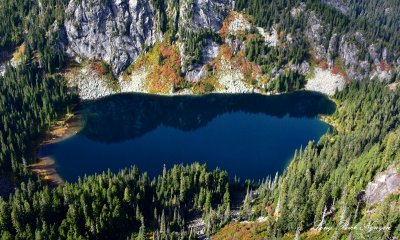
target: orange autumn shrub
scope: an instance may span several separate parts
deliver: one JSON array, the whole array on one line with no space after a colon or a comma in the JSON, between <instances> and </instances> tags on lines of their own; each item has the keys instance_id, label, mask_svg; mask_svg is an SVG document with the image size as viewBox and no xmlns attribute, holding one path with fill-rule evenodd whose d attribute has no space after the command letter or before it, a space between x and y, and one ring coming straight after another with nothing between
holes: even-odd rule
<instances>
[{"instance_id":1,"label":"orange autumn shrub","mask_svg":"<svg viewBox=\"0 0 400 240\"><path fill-rule=\"evenodd\" d=\"M225 226L213 236L212 237L213 240L232 239L238 239L257 240L261 240L265 239L265 234L267 230L267 224L264 222L259 223L257 222L250 222L248 223L231 223Z\"/></svg>"},{"instance_id":2,"label":"orange autumn shrub","mask_svg":"<svg viewBox=\"0 0 400 240\"><path fill-rule=\"evenodd\" d=\"M230 12L228 16L225 19L219 32L219 35L223 38L224 38L230 33L229 28L230 24L236 19L239 17L239 13L232 11L234 12Z\"/></svg>"},{"instance_id":3,"label":"orange autumn shrub","mask_svg":"<svg viewBox=\"0 0 400 240\"><path fill-rule=\"evenodd\" d=\"M91 69L97 73L98 75L103 76L106 74L106 71L103 67L99 62L91 62L90 65L90 69Z\"/></svg>"},{"instance_id":4,"label":"orange autumn shrub","mask_svg":"<svg viewBox=\"0 0 400 240\"><path fill-rule=\"evenodd\" d=\"M322 69L326 70L328 67L327 59L326 61L325 59L321 61L320 64L319 64Z\"/></svg>"},{"instance_id":5,"label":"orange autumn shrub","mask_svg":"<svg viewBox=\"0 0 400 240\"><path fill-rule=\"evenodd\" d=\"M331 74L337 75L339 72L339 68L337 66L333 66L331 72L333 73Z\"/></svg>"},{"instance_id":6,"label":"orange autumn shrub","mask_svg":"<svg viewBox=\"0 0 400 240\"><path fill-rule=\"evenodd\" d=\"M219 55L209 64L210 68L219 71L222 67L222 62L226 62L231 65L233 69L238 69L243 75L246 82L251 83L253 80L262 75L261 67L256 64L249 61L245 55L244 51L242 49L238 54L234 55L233 51L228 44L223 44L220 49Z\"/></svg>"},{"instance_id":7,"label":"orange autumn shrub","mask_svg":"<svg viewBox=\"0 0 400 240\"><path fill-rule=\"evenodd\" d=\"M380 67L381 71L388 71L390 70L390 66L386 61L382 60L380 62Z\"/></svg>"},{"instance_id":8,"label":"orange autumn shrub","mask_svg":"<svg viewBox=\"0 0 400 240\"><path fill-rule=\"evenodd\" d=\"M243 51L242 51L237 54L237 55L233 57L232 62L235 68L239 69L240 71L244 76L246 80L251 79L253 79L261 75L261 68L256 64L249 61L245 55Z\"/></svg>"},{"instance_id":9,"label":"orange autumn shrub","mask_svg":"<svg viewBox=\"0 0 400 240\"><path fill-rule=\"evenodd\" d=\"M343 61L339 59L337 59L334 64L334 65L332 69L332 73L335 74L339 74L344 78L346 82L350 82L351 80L347 73Z\"/></svg>"},{"instance_id":10,"label":"orange autumn shrub","mask_svg":"<svg viewBox=\"0 0 400 240\"><path fill-rule=\"evenodd\" d=\"M227 60L231 60L232 59L234 55L232 49L226 44L224 44L221 48L221 55L223 58Z\"/></svg>"},{"instance_id":11,"label":"orange autumn shrub","mask_svg":"<svg viewBox=\"0 0 400 240\"><path fill-rule=\"evenodd\" d=\"M162 58L160 63L159 61L153 62L152 68L151 67L147 76L147 81L148 87L150 92L158 92L165 93L169 92L173 88L177 88L183 80L180 69L181 65L179 53L175 46L171 46L159 45L155 51L155 52L160 54Z\"/></svg>"}]
</instances>

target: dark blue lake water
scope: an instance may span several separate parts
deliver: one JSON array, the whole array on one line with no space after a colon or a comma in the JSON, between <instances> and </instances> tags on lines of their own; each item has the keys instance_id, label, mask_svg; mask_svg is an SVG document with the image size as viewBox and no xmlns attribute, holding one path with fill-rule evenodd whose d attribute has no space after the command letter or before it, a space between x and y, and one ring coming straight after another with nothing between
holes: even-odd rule
<instances>
[{"instance_id":1,"label":"dark blue lake water","mask_svg":"<svg viewBox=\"0 0 400 240\"><path fill-rule=\"evenodd\" d=\"M132 94L113 96L81 105L80 113L83 118L84 127L80 133L61 142L45 146L38 153L42 156L49 156L56 160L57 171L62 178L68 181L75 181L80 176L100 173L109 169L116 171L136 164L141 171L146 171L153 177L161 173L164 165L168 168L176 164L188 164L194 162L206 163L211 170L218 167L227 171L232 179L235 176L245 179L259 180L277 172L282 172L297 149L305 145L311 140L317 141L329 129L329 125L318 119L318 114L331 114L335 109L334 104L322 95L308 92L298 92L277 96L245 95L212 95L197 97L182 96L176 97L168 97Z\"/></svg>"}]
</instances>

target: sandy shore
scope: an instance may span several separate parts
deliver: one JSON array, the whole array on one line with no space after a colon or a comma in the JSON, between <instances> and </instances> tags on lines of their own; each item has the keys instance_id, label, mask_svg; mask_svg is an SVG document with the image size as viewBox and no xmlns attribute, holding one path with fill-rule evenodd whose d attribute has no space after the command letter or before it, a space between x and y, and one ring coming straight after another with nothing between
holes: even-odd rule
<instances>
[{"instance_id":1,"label":"sandy shore","mask_svg":"<svg viewBox=\"0 0 400 240\"><path fill-rule=\"evenodd\" d=\"M62 183L63 182L61 178L56 171L55 161L53 159L46 157L42 157L44 158L38 158L38 162L34 164L30 165L30 167L31 171L39 176L43 181L47 182L52 185L58 185Z\"/></svg>"},{"instance_id":2,"label":"sandy shore","mask_svg":"<svg viewBox=\"0 0 400 240\"><path fill-rule=\"evenodd\" d=\"M81 120L79 115L71 114L67 114L64 118L58 121L54 125L50 130L44 137L36 151L37 158L37 162L33 164L29 165L29 167L33 173L37 174L42 180L52 185L58 185L64 182L62 178L57 174L55 160L47 156L40 156L38 153L40 149L47 145L53 144L64 140L78 133L81 129Z\"/></svg>"},{"instance_id":3,"label":"sandy shore","mask_svg":"<svg viewBox=\"0 0 400 240\"><path fill-rule=\"evenodd\" d=\"M81 120L79 114L75 115L76 114L67 114L64 118L56 122L55 124L50 130L42 142L39 147L41 147L44 145L50 144L62 141L69 137L74 135L80 131L81 129Z\"/></svg>"}]
</instances>

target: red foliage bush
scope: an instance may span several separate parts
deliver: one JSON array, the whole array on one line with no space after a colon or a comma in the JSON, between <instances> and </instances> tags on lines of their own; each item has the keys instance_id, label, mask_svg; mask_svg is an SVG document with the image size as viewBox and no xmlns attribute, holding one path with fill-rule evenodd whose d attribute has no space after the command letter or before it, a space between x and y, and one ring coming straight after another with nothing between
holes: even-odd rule
<instances>
[{"instance_id":1,"label":"red foliage bush","mask_svg":"<svg viewBox=\"0 0 400 240\"><path fill-rule=\"evenodd\" d=\"M339 68L337 66L333 66L332 71L331 69L332 74L334 74L335 75L339 73Z\"/></svg>"},{"instance_id":2,"label":"red foliage bush","mask_svg":"<svg viewBox=\"0 0 400 240\"><path fill-rule=\"evenodd\" d=\"M90 66L92 70L93 70L98 74L102 76L104 76L106 74L106 70L104 68L100 63L96 62L92 62Z\"/></svg>"},{"instance_id":3,"label":"red foliage bush","mask_svg":"<svg viewBox=\"0 0 400 240\"><path fill-rule=\"evenodd\" d=\"M325 70L329 67L328 66L327 60L322 60L320 63L320 67Z\"/></svg>"},{"instance_id":4,"label":"red foliage bush","mask_svg":"<svg viewBox=\"0 0 400 240\"><path fill-rule=\"evenodd\" d=\"M389 71L390 69L390 65L388 64L383 60L381 60L380 63L380 67L381 71Z\"/></svg>"}]
</instances>

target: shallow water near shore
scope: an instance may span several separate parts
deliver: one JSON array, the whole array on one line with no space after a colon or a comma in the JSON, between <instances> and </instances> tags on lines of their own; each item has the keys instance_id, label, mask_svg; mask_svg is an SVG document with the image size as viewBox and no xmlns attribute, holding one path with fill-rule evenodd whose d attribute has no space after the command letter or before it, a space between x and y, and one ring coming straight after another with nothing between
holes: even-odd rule
<instances>
[{"instance_id":1,"label":"shallow water near shore","mask_svg":"<svg viewBox=\"0 0 400 240\"><path fill-rule=\"evenodd\" d=\"M322 95L305 91L277 96L247 95L229 95L181 96L171 97L136 94L125 94L112 96L83 104L80 111L83 122L82 130L77 134L65 140L43 146L38 153L40 157L49 157L55 160L56 170L65 181L75 181L80 177L109 170L116 171L135 164L143 171L147 171L152 177L161 174L164 164L168 168L176 164L189 164L193 162L207 163L209 169L219 168L227 171L231 178L235 176L245 179L259 180L284 170L296 149L306 145L311 140L317 141L329 129L329 125L318 118L320 114L328 115L334 112L335 104Z\"/></svg>"}]
</instances>

